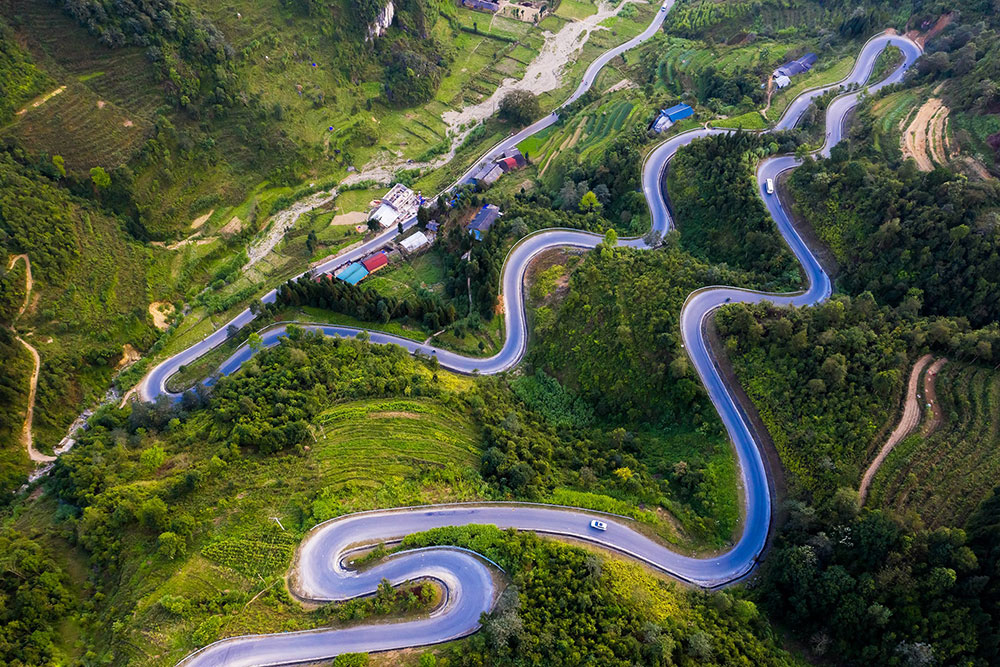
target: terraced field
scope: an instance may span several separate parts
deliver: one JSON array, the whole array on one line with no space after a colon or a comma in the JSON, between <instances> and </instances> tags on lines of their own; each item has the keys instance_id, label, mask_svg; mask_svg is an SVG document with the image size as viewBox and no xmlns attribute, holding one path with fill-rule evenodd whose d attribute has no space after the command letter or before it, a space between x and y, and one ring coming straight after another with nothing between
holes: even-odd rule
<instances>
[{"instance_id":1,"label":"terraced field","mask_svg":"<svg viewBox=\"0 0 1000 667\"><path fill-rule=\"evenodd\" d=\"M561 174L569 161L583 164L598 158L621 130L636 123L645 122L645 115L648 109L640 100L626 91L611 96L607 102L587 109L563 125L555 126L529 138L519 144L520 150L528 156L534 164L539 165L540 174L550 185L555 182L561 183Z\"/></svg>"},{"instance_id":2,"label":"terraced field","mask_svg":"<svg viewBox=\"0 0 1000 667\"><path fill-rule=\"evenodd\" d=\"M388 506L401 500L405 505L453 498L460 478L478 478L479 436L476 428L466 412L427 398L353 401L340 404L320 415L316 421L319 431L314 453L326 488L320 494L326 504L321 510L319 518L331 513L377 506ZM378 498L378 503L365 502L364 498Z\"/></svg>"},{"instance_id":3,"label":"terraced field","mask_svg":"<svg viewBox=\"0 0 1000 667\"><path fill-rule=\"evenodd\" d=\"M116 104L133 114L151 115L162 102L154 72L142 48L123 48L112 50L105 48L74 21L46 0L11 0L6 9L0 6L0 11L8 16L16 16L19 35L28 40L28 47L40 65L50 72L83 82L98 96Z\"/></svg>"},{"instance_id":4,"label":"terraced field","mask_svg":"<svg viewBox=\"0 0 1000 667\"><path fill-rule=\"evenodd\" d=\"M874 505L890 508L903 514L915 513L930 527L962 525L980 501L991 491L1000 475L1000 372L979 366L949 362L939 374L936 383L937 395L943 414L943 423L932 433L917 432L904 440L891 452L875 477L871 496Z\"/></svg>"},{"instance_id":5,"label":"terraced field","mask_svg":"<svg viewBox=\"0 0 1000 667\"><path fill-rule=\"evenodd\" d=\"M786 43L759 41L746 46L730 47L721 45L711 48L705 48L702 42L673 37L655 43L660 63L658 86L663 86L675 93L682 92L687 79L708 66L714 67L719 71L728 74L737 69L753 69L759 67L767 67L780 62L786 53L796 47L791 47Z\"/></svg>"},{"instance_id":6,"label":"terraced field","mask_svg":"<svg viewBox=\"0 0 1000 667\"><path fill-rule=\"evenodd\" d=\"M37 108L30 109L5 130L3 134L26 146L30 146L33 152L62 155L68 170L83 173L96 166L111 168L128 162L149 136L152 130L152 124L142 116L132 116L116 105L99 97L80 83L71 82L61 94L56 95Z\"/></svg>"},{"instance_id":7,"label":"terraced field","mask_svg":"<svg viewBox=\"0 0 1000 667\"><path fill-rule=\"evenodd\" d=\"M0 10L8 17L17 16L18 36L24 40L34 59L64 90L36 108L31 108L4 131L4 135L31 147L33 151L63 155L68 169L83 172L94 166L115 167L129 160L151 133L151 116L162 99L152 71L142 49L134 48L111 50L104 48L71 19L44 0L14 0Z\"/></svg>"}]
</instances>

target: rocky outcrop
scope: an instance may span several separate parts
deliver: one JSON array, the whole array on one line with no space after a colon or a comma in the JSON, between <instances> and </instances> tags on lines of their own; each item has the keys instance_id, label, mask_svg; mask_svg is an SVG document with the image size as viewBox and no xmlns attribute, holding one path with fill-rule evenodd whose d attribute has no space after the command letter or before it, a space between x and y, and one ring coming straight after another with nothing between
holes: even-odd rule
<instances>
[{"instance_id":1,"label":"rocky outcrop","mask_svg":"<svg viewBox=\"0 0 1000 667\"><path fill-rule=\"evenodd\" d=\"M395 11L393 2L390 0L383 8L378 15L373 23L369 26L366 41L383 35L391 24L394 17Z\"/></svg>"}]
</instances>

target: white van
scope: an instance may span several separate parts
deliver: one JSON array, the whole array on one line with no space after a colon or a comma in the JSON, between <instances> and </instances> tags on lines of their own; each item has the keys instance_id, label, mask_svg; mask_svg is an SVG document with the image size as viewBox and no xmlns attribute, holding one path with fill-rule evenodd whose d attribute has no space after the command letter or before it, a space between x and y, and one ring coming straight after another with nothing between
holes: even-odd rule
<instances>
[{"instance_id":1,"label":"white van","mask_svg":"<svg viewBox=\"0 0 1000 667\"><path fill-rule=\"evenodd\" d=\"M775 189L774 188L774 184L773 179L769 178L766 181L766 194L770 195L774 194Z\"/></svg>"}]
</instances>

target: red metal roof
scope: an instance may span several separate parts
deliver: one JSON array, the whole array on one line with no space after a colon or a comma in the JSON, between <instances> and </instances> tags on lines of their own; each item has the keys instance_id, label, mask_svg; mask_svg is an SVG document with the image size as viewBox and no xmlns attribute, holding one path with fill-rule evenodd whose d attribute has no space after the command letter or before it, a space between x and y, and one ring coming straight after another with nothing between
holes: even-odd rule
<instances>
[{"instance_id":1,"label":"red metal roof","mask_svg":"<svg viewBox=\"0 0 1000 667\"><path fill-rule=\"evenodd\" d=\"M519 167L517 161L515 157L508 157L501 161L506 167L508 171L511 170L515 170Z\"/></svg>"},{"instance_id":2,"label":"red metal roof","mask_svg":"<svg viewBox=\"0 0 1000 667\"><path fill-rule=\"evenodd\" d=\"M369 273L388 265L388 259L385 253L380 252L363 261L362 264Z\"/></svg>"}]
</instances>

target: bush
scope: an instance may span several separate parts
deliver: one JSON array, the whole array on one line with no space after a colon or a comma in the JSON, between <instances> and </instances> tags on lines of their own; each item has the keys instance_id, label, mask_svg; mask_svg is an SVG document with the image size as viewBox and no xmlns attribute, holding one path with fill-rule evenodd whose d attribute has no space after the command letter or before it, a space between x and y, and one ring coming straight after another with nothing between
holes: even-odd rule
<instances>
[{"instance_id":1,"label":"bush","mask_svg":"<svg viewBox=\"0 0 1000 667\"><path fill-rule=\"evenodd\" d=\"M528 91L515 89L509 92L501 99L499 106L499 116L503 119L518 125L528 125L539 117L541 113L540 105L536 96Z\"/></svg>"}]
</instances>

